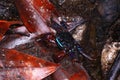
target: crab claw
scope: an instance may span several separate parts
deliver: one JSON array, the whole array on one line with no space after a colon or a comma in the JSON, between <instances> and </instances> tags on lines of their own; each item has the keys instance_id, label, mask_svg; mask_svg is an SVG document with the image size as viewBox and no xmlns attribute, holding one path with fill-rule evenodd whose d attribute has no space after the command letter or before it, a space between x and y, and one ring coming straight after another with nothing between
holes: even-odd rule
<instances>
[{"instance_id":1,"label":"crab claw","mask_svg":"<svg viewBox=\"0 0 120 80\"><path fill-rule=\"evenodd\" d=\"M11 25L18 24L22 24L22 22L18 21L12 21L0 20L0 40L1 40L3 36L9 28Z\"/></svg>"},{"instance_id":2,"label":"crab claw","mask_svg":"<svg viewBox=\"0 0 120 80\"><path fill-rule=\"evenodd\" d=\"M9 49L0 49L1 53L0 51L0 70L1 68L0 73L0 79L4 80L5 79L9 79L14 80L12 79L18 80L16 79L32 80L40 80L48 76L57 70L57 69L59 65L56 64L51 62L48 62L39 58L34 57L27 54L22 53L12 49L11 50Z\"/></svg>"}]
</instances>

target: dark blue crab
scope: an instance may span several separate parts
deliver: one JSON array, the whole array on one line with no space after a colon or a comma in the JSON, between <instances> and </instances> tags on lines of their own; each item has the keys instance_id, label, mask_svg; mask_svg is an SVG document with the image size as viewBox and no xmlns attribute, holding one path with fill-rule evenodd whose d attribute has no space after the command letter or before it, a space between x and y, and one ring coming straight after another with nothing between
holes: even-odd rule
<instances>
[{"instance_id":1,"label":"dark blue crab","mask_svg":"<svg viewBox=\"0 0 120 80\"><path fill-rule=\"evenodd\" d=\"M56 43L60 49L64 50L71 58L73 60L77 60L78 62L79 58L79 54L80 54L90 60L92 60L92 58L86 55L83 51L80 45L76 42L72 36L68 31L66 28L66 26L62 26L57 23L53 20L51 18L51 27L56 30L56 35L55 39Z\"/></svg>"}]
</instances>

